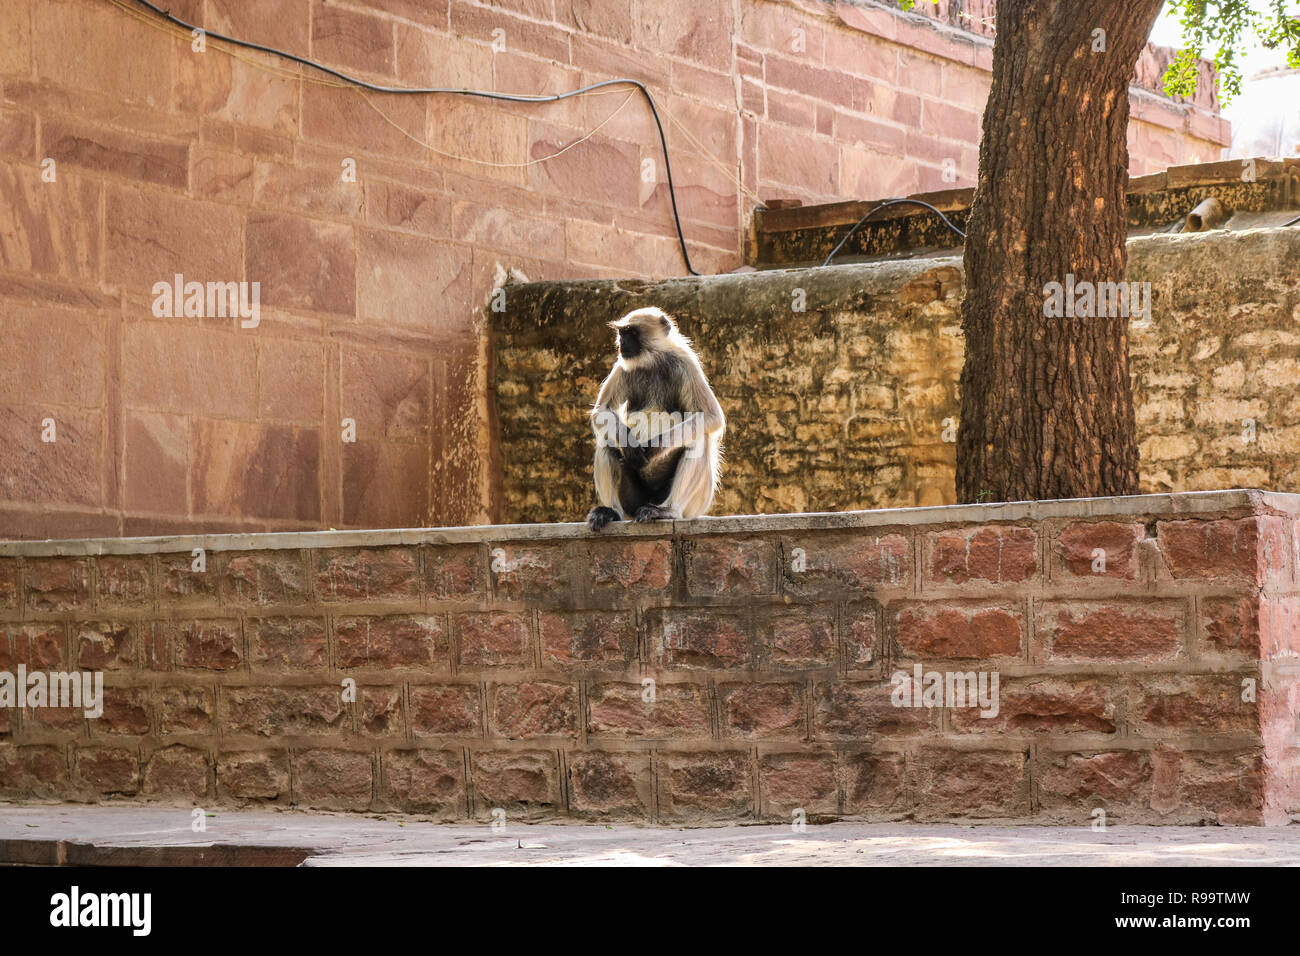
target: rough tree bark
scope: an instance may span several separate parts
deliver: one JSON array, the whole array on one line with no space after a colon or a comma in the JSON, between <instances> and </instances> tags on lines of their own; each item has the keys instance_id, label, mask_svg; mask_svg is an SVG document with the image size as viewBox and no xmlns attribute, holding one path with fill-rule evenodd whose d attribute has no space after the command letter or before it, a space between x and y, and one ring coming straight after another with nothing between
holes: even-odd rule
<instances>
[{"instance_id":1,"label":"rough tree bark","mask_svg":"<svg viewBox=\"0 0 1300 956\"><path fill-rule=\"evenodd\" d=\"M966 351L961 380L961 416L957 447L957 498L961 502L1034 500L1137 493L1138 455L1128 356L1128 318L1050 318L1044 315L1045 286L1052 282L1123 282L1125 270L1128 85L1163 0L997 0L992 87L984 115L978 180L964 251L966 291L961 312ZM1100 30L1104 30L1105 51L1095 51Z\"/></svg>"}]
</instances>

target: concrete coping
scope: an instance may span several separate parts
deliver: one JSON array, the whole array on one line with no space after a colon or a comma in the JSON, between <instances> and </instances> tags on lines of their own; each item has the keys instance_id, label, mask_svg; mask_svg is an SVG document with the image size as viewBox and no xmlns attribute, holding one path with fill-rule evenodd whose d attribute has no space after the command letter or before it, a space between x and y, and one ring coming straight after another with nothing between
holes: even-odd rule
<instances>
[{"instance_id":1,"label":"concrete coping","mask_svg":"<svg viewBox=\"0 0 1300 956\"><path fill-rule=\"evenodd\" d=\"M1300 494L1284 494L1255 489L1230 490L1057 500L899 508L840 512L710 517L644 525L620 522L593 536L583 522L430 528L183 535L169 536L0 542L0 557L61 557L188 552L198 547L212 552L239 551L524 542L578 539L724 534L728 535L938 525L1137 516L1192 516L1233 511L1268 512L1300 516Z\"/></svg>"}]
</instances>

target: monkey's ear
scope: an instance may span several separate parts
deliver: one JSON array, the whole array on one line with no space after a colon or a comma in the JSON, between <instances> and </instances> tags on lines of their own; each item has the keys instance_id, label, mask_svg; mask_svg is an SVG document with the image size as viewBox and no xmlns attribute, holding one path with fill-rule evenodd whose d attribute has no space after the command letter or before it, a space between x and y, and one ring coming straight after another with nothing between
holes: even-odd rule
<instances>
[{"instance_id":1,"label":"monkey's ear","mask_svg":"<svg viewBox=\"0 0 1300 956\"><path fill-rule=\"evenodd\" d=\"M671 319L666 315L662 315L660 318L660 322L662 329L665 334L669 333L673 327Z\"/></svg>"}]
</instances>

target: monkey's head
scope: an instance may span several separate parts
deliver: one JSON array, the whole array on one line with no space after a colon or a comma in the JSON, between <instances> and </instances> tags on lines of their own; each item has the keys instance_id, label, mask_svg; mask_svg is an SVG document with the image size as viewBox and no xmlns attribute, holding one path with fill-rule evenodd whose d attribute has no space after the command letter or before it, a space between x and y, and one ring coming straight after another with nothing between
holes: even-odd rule
<instances>
[{"instance_id":1,"label":"monkey's head","mask_svg":"<svg viewBox=\"0 0 1300 956\"><path fill-rule=\"evenodd\" d=\"M648 307L635 310L608 325L617 332L619 359L629 365L651 360L655 354L670 350L670 341L676 332L676 327L671 318L658 307Z\"/></svg>"}]
</instances>

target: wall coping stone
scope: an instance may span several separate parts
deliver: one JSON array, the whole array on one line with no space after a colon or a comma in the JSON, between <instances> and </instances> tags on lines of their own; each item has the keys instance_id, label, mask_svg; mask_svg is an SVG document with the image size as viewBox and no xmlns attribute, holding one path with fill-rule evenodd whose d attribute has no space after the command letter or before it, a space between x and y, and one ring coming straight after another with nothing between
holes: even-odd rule
<instances>
[{"instance_id":1,"label":"wall coping stone","mask_svg":"<svg viewBox=\"0 0 1300 956\"><path fill-rule=\"evenodd\" d=\"M667 537L677 535L737 534L998 522L1133 515L1194 515L1238 510L1300 515L1300 494L1276 493L1255 488L1110 497L881 509L841 512L720 516L645 525L621 522L602 531L600 537ZM214 552L489 543L594 538L583 522L543 524L484 525L463 527L270 533L249 533L32 541L0 541L0 557L70 557L181 552L199 548Z\"/></svg>"}]
</instances>

